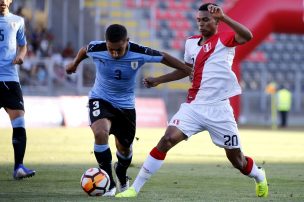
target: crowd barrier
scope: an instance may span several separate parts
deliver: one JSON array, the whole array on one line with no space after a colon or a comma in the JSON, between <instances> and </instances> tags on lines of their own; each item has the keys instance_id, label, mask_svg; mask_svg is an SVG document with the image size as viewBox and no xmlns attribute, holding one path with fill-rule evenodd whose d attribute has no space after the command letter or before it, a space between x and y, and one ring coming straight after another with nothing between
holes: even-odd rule
<instances>
[{"instance_id":1,"label":"crowd barrier","mask_svg":"<svg viewBox=\"0 0 304 202\"><path fill-rule=\"evenodd\" d=\"M31 96L24 96L25 110L25 119L26 127L84 127L89 125L87 104L88 100L87 96L63 96L53 97ZM140 127L165 127L167 124L167 113L164 101L159 98L136 98L137 126ZM0 112L0 127L11 127L10 121L6 112L2 109Z\"/></svg>"}]
</instances>

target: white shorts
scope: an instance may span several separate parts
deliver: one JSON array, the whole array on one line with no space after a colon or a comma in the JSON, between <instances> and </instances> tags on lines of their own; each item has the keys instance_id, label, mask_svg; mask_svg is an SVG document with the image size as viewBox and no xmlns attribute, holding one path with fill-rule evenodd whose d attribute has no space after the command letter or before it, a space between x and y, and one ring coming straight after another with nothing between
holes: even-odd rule
<instances>
[{"instance_id":1,"label":"white shorts","mask_svg":"<svg viewBox=\"0 0 304 202\"><path fill-rule=\"evenodd\" d=\"M241 148L241 145L237 125L233 114L233 110L230 104L229 100L225 100L216 103L210 104L195 104L185 103L181 104L179 111L173 116L169 123L170 126L174 126L181 130L188 138L200 132L207 130L209 133L214 144L220 147L229 149L236 148Z\"/></svg>"}]
</instances>

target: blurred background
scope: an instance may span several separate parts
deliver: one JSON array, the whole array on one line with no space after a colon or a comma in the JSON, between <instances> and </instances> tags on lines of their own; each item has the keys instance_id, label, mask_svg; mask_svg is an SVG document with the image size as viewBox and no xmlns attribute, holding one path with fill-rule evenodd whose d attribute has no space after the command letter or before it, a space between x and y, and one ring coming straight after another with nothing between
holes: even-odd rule
<instances>
[{"instance_id":1,"label":"blurred background","mask_svg":"<svg viewBox=\"0 0 304 202\"><path fill-rule=\"evenodd\" d=\"M304 126L304 43L303 0L269 0L265 1L235 0L137 0L14 0L11 8L13 13L23 16L26 21L26 31L28 43L28 55L23 65L18 67L20 80L25 98L27 126L74 126L85 125L87 120L86 107L87 95L95 80L95 68L90 60L85 60L80 67L78 73L71 76L66 75L64 66L74 57L79 48L94 40L104 40L104 31L109 24L118 23L126 25L131 41L159 50L168 52L182 60L185 40L192 35L198 34L195 16L197 9L202 3L211 2L219 4L228 15L249 27L253 32L255 39L240 49L241 57L237 57L234 69L239 79L243 93L233 105L239 124L245 126L270 126L279 122L271 104L275 93L267 90L270 84L274 84L277 88L283 85L289 89L293 96L291 109L289 114L288 127ZM139 99L137 109L140 113L138 119L153 122L156 116L162 116L160 126L178 110L180 104L185 101L187 90L191 85L188 78L162 85L154 89L145 89L140 82L144 76L158 76L172 70L159 64L146 64L142 69L138 77L136 92ZM1 118L0 126L6 125L10 128L10 123ZM145 99L152 102L147 109ZM3 118L4 110L0 113Z\"/></svg>"}]
</instances>

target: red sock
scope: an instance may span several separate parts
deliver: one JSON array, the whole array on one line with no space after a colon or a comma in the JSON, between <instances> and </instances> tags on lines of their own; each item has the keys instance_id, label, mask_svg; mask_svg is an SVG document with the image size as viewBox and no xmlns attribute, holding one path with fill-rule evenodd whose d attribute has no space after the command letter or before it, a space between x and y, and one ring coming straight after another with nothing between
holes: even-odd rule
<instances>
[{"instance_id":1,"label":"red sock","mask_svg":"<svg viewBox=\"0 0 304 202\"><path fill-rule=\"evenodd\" d=\"M152 157L158 160L164 160L166 156L166 153L160 151L155 147L151 150L150 154Z\"/></svg>"},{"instance_id":2,"label":"red sock","mask_svg":"<svg viewBox=\"0 0 304 202\"><path fill-rule=\"evenodd\" d=\"M246 160L247 160L247 164L245 168L241 171L244 175L249 175L251 173L253 165L254 164L253 159L247 156L245 156Z\"/></svg>"}]
</instances>

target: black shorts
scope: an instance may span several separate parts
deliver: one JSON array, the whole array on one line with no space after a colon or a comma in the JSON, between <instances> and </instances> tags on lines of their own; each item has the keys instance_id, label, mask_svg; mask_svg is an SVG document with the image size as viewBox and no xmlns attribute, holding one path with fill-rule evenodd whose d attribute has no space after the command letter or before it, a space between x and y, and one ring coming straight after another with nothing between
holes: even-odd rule
<instances>
[{"instance_id":1,"label":"black shorts","mask_svg":"<svg viewBox=\"0 0 304 202\"><path fill-rule=\"evenodd\" d=\"M136 128L136 113L135 109L128 109L116 108L110 103L104 100L100 99L90 99L89 102L89 107L88 105L89 111L90 125L94 123L96 121L100 119L105 118L109 119L111 121L112 125L111 124L110 134L113 134L124 147L128 147L128 149L133 142L135 136Z\"/></svg>"},{"instance_id":2,"label":"black shorts","mask_svg":"<svg viewBox=\"0 0 304 202\"><path fill-rule=\"evenodd\" d=\"M0 110L2 107L16 110L23 110L24 112L24 104L22 92L20 84L18 82L8 81L10 82L4 81L0 81Z\"/></svg>"}]
</instances>

